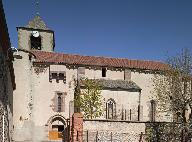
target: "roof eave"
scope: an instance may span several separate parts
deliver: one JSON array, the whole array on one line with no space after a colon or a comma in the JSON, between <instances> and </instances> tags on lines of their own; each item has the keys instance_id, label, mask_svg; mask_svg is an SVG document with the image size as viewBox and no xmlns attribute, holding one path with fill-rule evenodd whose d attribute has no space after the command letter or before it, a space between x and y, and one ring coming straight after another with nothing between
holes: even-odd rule
<instances>
[{"instance_id":1,"label":"roof eave","mask_svg":"<svg viewBox=\"0 0 192 142\"><path fill-rule=\"evenodd\" d=\"M54 33L54 31L49 29L42 29L34 28L24 27L20 26L22 27L16 27L17 31L19 30L17 29L22 29L35 30L47 32L51 32Z\"/></svg>"}]
</instances>

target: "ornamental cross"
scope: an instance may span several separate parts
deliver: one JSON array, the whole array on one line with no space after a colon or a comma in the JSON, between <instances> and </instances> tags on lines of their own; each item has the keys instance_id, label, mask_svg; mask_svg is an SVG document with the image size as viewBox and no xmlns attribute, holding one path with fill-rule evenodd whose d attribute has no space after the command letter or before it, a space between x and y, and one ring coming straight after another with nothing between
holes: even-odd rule
<instances>
[{"instance_id":1,"label":"ornamental cross","mask_svg":"<svg viewBox=\"0 0 192 142\"><path fill-rule=\"evenodd\" d=\"M39 16L40 15L39 10L39 0L36 0L35 4L36 10L36 15Z\"/></svg>"}]
</instances>

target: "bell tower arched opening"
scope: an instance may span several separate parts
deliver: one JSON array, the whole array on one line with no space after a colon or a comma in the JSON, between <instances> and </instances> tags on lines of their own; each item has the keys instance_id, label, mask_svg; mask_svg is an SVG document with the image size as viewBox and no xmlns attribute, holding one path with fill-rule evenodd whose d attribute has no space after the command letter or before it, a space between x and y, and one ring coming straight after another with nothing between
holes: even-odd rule
<instances>
[{"instance_id":1,"label":"bell tower arched opening","mask_svg":"<svg viewBox=\"0 0 192 142\"><path fill-rule=\"evenodd\" d=\"M31 50L41 50L41 45L42 47L41 42L41 36L36 36L32 35L31 34L30 39Z\"/></svg>"}]
</instances>

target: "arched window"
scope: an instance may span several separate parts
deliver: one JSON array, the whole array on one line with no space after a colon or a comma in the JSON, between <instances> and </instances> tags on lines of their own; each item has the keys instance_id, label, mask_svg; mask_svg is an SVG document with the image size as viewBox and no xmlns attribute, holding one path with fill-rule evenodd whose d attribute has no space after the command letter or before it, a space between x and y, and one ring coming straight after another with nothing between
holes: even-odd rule
<instances>
[{"instance_id":1,"label":"arched window","mask_svg":"<svg viewBox=\"0 0 192 142\"><path fill-rule=\"evenodd\" d=\"M59 95L58 96L58 112L61 112L62 103L62 99L61 95L63 94Z\"/></svg>"},{"instance_id":2,"label":"arched window","mask_svg":"<svg viewBox=\"0 0 192 142\"><path fill-rule=\"evenodd\" d=\"M114 119L116 115L116 104L114 100L113 99L109 99L106 104L106 119Z\"/></svg>"},{"instance_id":3,"label":"arched window","mask_svg":"<svg viewBox=\"0 0 192 142\"><path fill-rule=\"evenodd\" d=\"M155 121L156 109L156 104L155 100L152 100L150 101L151 105L151 121L154 122Z\"/></svg>"},{"instance_id":4,"label":"arched window","mask_svg":"<svg viewBox=\"0 0 192 142\"><path fill-rule=\"evenodd\" d=\"M65 112L65 98L67 94L68 93L64 92L56 91L53 99L52 100L53 104L52 105L52 110L55 112Z\"/></svg>"}]
</instances>

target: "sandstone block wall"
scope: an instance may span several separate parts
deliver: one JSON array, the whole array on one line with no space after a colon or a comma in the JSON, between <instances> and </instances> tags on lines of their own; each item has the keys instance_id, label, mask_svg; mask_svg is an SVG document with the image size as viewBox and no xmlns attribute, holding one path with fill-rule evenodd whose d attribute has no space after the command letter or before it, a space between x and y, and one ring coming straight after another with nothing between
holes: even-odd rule
<instances>
[{"instance_id":1,"label":"sandstone block wall","mask_svg":"<svg viewBox=\"0 0 192 142\"><path fill-rule=\"evenodd\" d=\"M145 123L140 123L117 121L105 121L99 120L101 121L95 120L84 120L83 125L83 132L84 130L83 138L85 142L89 141L96 141L97 138L97 141L121 141L138 142L141 137L142 133L145 134Z\"/></svg>"}]
</instances>

